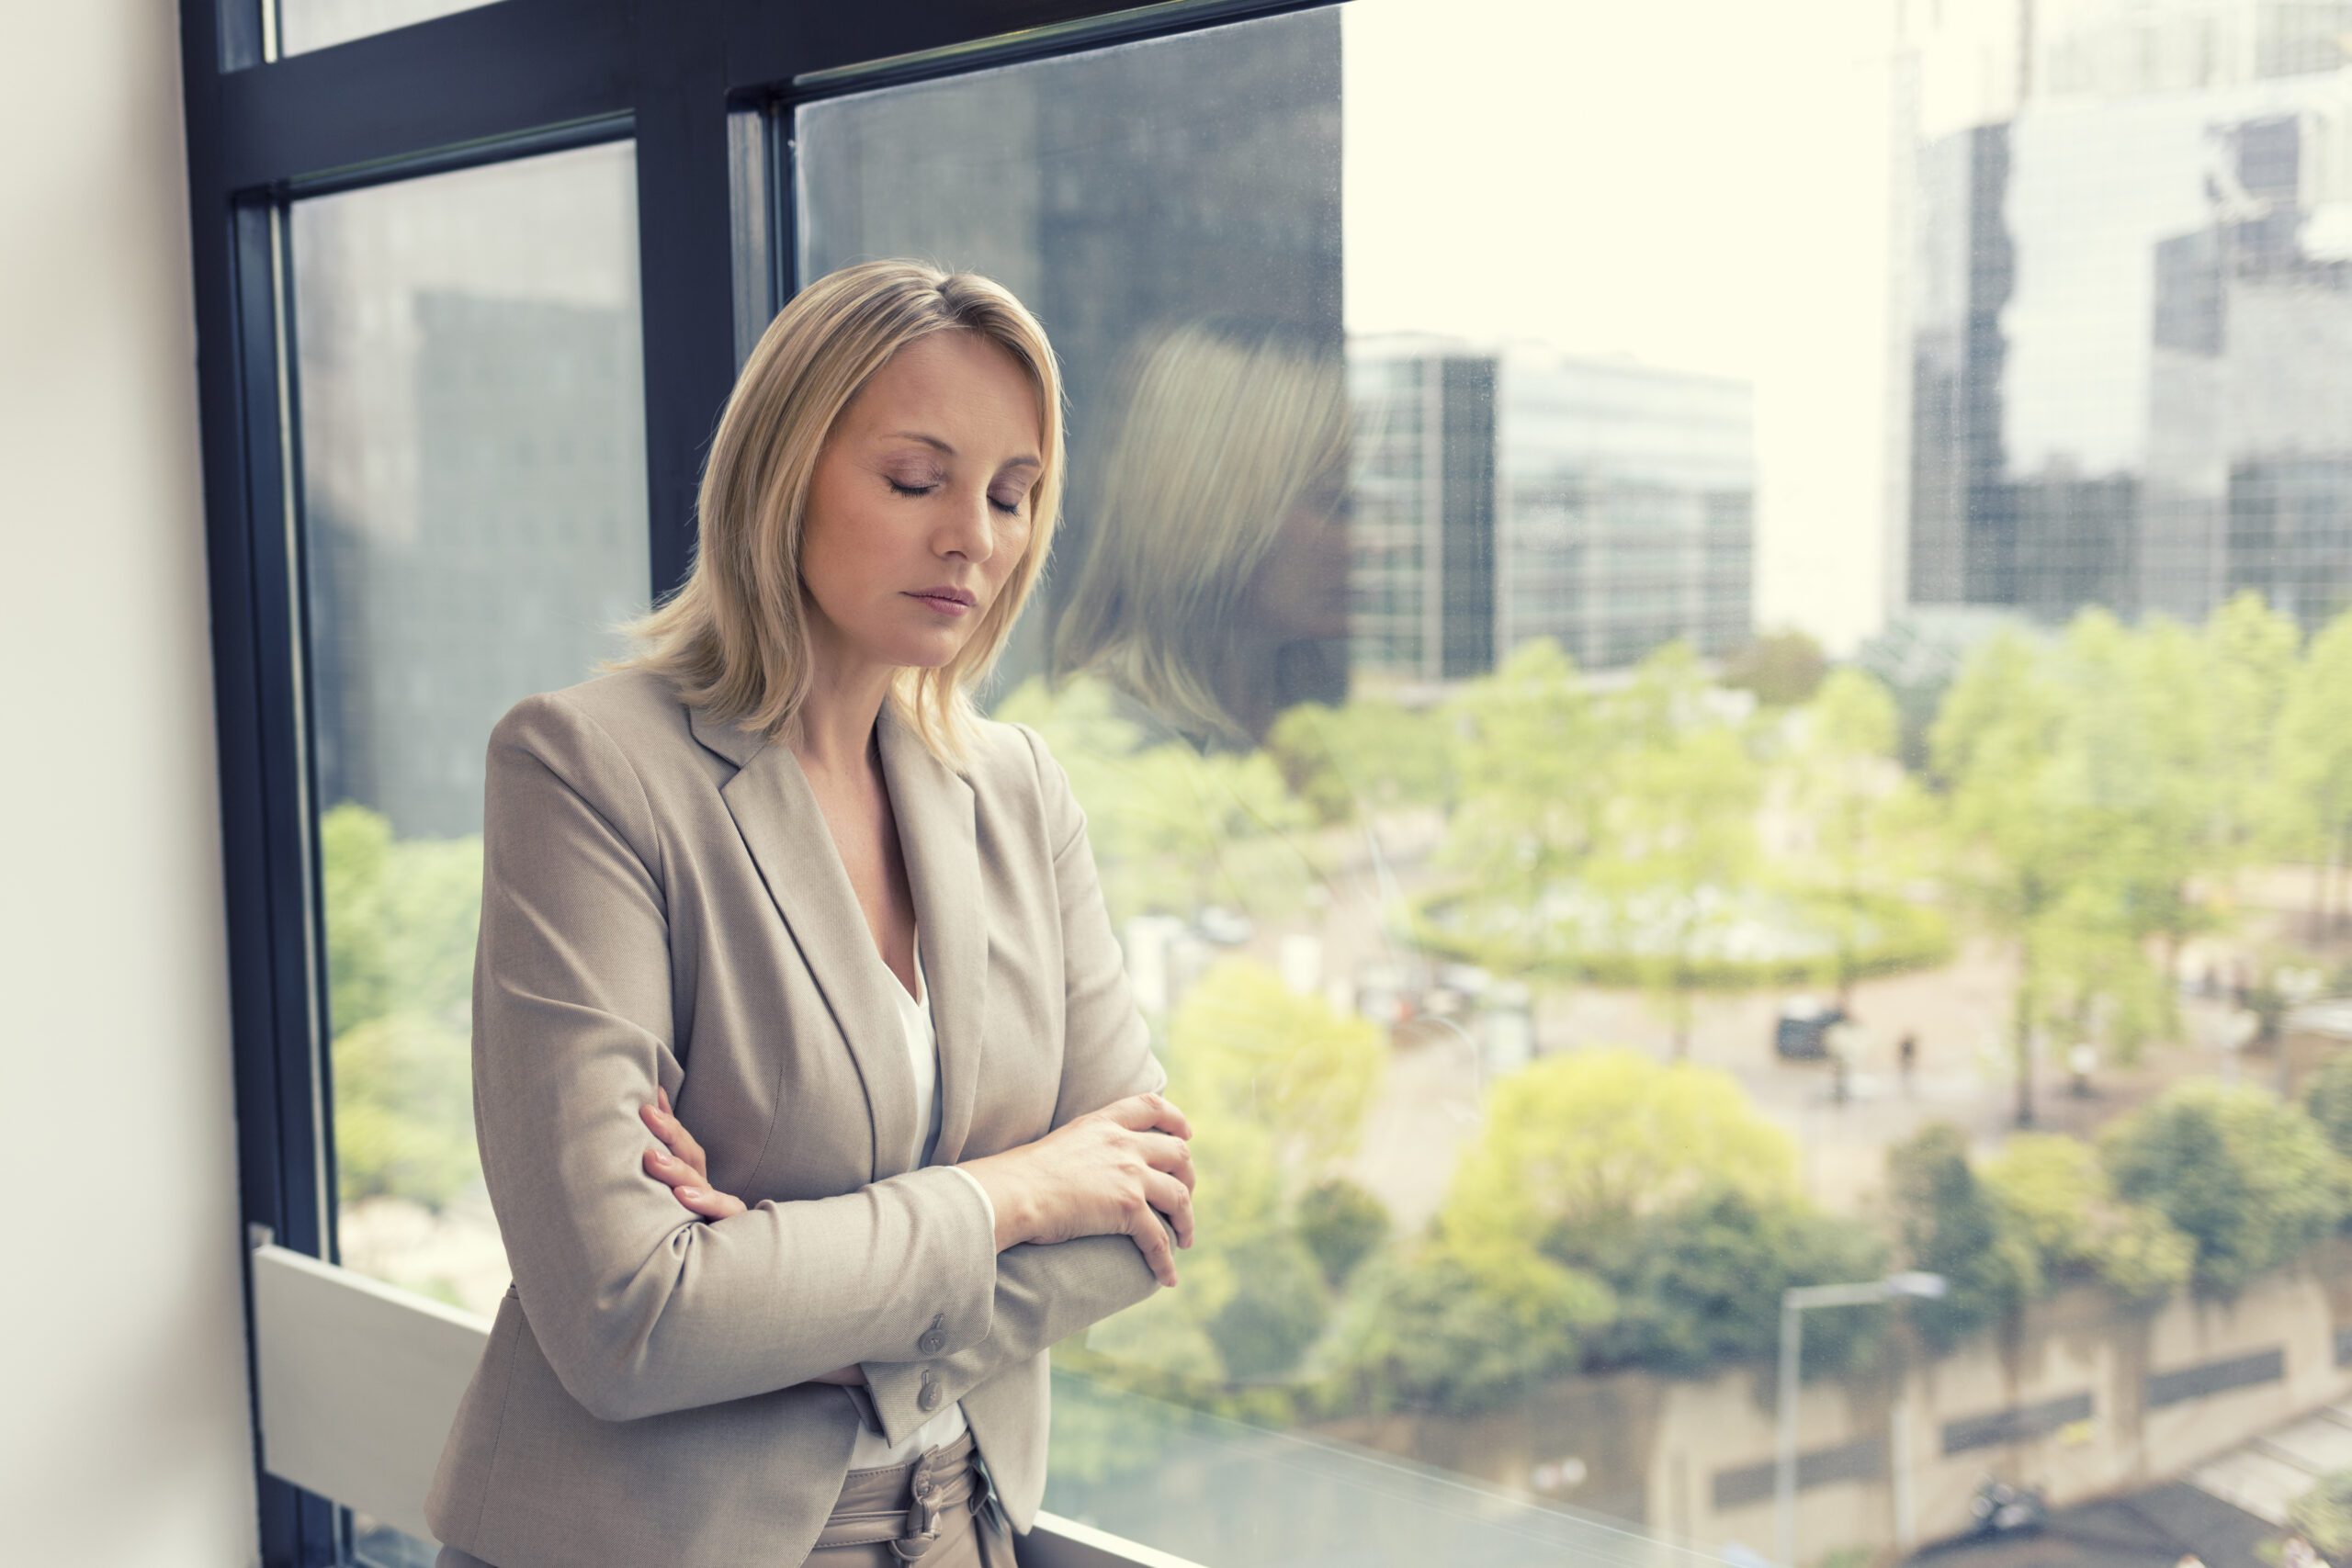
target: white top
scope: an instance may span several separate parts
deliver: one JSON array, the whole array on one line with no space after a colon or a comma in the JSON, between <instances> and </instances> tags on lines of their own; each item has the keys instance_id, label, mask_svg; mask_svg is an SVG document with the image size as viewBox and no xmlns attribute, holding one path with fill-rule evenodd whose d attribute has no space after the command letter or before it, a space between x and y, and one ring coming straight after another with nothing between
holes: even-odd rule
<instances>
[{"instance_id":1,"label":"white top","mask_svg":"<svg viewBox=\"0 0 2352 1568\"><path fill-rule=\"evenodd\" d=\"M931 1164L941 1129L942 1111L938 1093L939 1058L927 978L922 968L920 926L914 931L914 959L919 996L910 997L888 964L881 964L899 1009L916 1097L917 1124L929 1126L914 1165ZM860 1424L849 1464L853 1470L900 1464L931 1447L950 1442L968 1428L959 1400L945 1406L894 1448L882 1436ZM993 1231L994 1211L985 1188L969 1173L950 1166L979 1192Z\"/></svg>"}]
</instances>

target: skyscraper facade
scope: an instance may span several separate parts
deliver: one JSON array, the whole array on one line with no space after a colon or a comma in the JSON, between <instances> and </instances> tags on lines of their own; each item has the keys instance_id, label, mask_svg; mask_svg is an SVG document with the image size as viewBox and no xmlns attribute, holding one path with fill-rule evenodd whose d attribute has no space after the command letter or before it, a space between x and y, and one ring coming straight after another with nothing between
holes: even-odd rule
<instances>
[{"instance_id":1,"label":"skyscraper facade","mask_svg":"<svg viewBox=\"0 0 2352 1568\"><path fill-rule=\"evenodd\" d=\"M1351 631L1358 670L1432 682L1479 674L1527 641L1549 636L1585 668L1620 668L1678 638L1709 657L1733 652L1752 635L1755 469L1752 390L1745 382L1616 361L1566 356L1525 344L1483 347L1411 333L1351 339L1349 358L1358 431Z\"/></svg>"},{"instance_id":2,"label":"skyscraper facade","mask_svg":"<svg viewBox=\"0 0 2352 1568\"><path fill-rule=\"evenodd\" d=\"M2352 597L2352 151L2351 6L2182 2L2169 5L2074 5L1945 17L1914 35L1914 193L1900 239L1910 370L1908 490L1901 585L1910 604L1999 605L2053 621L2089 604L2198 620L2232 593L2250 588L2312 624Z\"/></svg>"}]
</instances>

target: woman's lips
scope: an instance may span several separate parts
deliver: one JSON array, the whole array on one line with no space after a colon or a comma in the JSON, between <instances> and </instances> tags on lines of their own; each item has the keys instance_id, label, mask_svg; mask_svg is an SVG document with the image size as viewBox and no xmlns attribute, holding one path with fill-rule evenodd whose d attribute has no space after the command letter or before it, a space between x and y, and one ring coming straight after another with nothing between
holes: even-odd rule
<instances>
[{"instance_id":1,"label":"woman's lips","mask_svg":"<svg viewBox=\"0 0 2352 1568\"><path fill-rule=\"evenodd\" d=\"M920 593L910 593L907 595L948 616L961 616L970 612L975 606L946 597Z\"/></svg>"}]
</instances>

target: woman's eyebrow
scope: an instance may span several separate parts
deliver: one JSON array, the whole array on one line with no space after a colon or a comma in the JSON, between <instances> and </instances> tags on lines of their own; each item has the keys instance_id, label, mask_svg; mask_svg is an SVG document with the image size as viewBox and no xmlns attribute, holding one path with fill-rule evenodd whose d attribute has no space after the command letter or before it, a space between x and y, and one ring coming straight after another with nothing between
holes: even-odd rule
<instances>
[{"instance_id":1,"label":"woman's eyebrow","mask_svg":"<svg viewBox=\"0 0 2352 1568\"><path fill-rule=\"evenodd\" d=\"M957 455L954 447L939 437L923 432L908 430L888 433L886 437L906 437L925 443L946 456L953 457ZM1042 461L1035 456L1022 456L1010 460L1003 466L1007 468L1042 468Z\"/></svg>"}]
</instances>

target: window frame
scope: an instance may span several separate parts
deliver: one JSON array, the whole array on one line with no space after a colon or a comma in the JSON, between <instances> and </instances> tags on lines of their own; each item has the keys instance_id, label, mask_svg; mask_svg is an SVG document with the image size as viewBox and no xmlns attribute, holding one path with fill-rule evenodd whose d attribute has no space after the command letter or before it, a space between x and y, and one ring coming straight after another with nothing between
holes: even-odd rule
<instances>
[{"instance_id":1,"label":"window frame","mask_svg":"<svg viewBox=\"0 0 2352 1568\"><path fill-rule=\"evenodd\" d=\"M265 1362L255 1326L255 1248L266 1245L328 1264L336 1257L322 888L314 852L315 724L303 667L308 646L288 211L294 200L623 138L635 141L650 595L681 581L691 558L695 491L704 446L741 364L768 320L797 286L787 137L791 109L812 100L1338 4L1340 0L1170 0L1136 7L1083 0L876 0L855 6L785 6L743 0L503 0L280 59L271 0L181 0L182 70L197 333L201 464L218 743L248 1368ZM258 1378L248 1381L262 1562L294 1568L346 1561L349 1510L266 1470ZM1072 1562L1104 1548L1072 1538Z\"/></svg>"}]
</instances>

